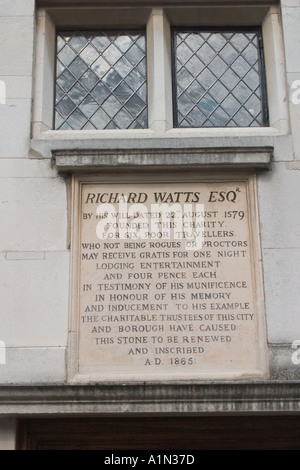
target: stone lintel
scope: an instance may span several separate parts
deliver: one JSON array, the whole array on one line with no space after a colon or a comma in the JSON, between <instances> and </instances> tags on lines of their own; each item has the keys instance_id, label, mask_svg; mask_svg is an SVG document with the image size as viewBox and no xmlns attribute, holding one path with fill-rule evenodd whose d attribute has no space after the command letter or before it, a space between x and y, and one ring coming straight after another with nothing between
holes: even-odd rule
<instances>
[{"instance_id":1,"label":"stone lintel","mask_svg":"<svg viewBox=\"0 0 300 470\"><path fill-rule=\"evenodd\" d=\"M126 413L137 414L184 414L188 415L221 413L230 415L259 413L260 414L274 413L278 414L299 413L300 409L300 381L285 382L281 381L245 382L235 382L155 383L150 384L140 383L116 384L111 383L82 385L70 385L0 386L0 412L3 417L7 416L58 415L83 416L91 413L95 416L110 414L122 414Z\"/></svg>"},{"instance_id":2,"label":"stone lintel","mask_svg":"<svg viewBox=\"0 0 300 470\"><path fill-rule=\"evenodd\" d=\"M230 169L241 170L245 169L258 170L263 170L270 169L273 155L273 147L262 147L249 148L195 149L177 149L173 150L165 149L158 150L154 149L144 150L59 150L52 151L53 163L57 168L59 172L86 172L98 170L122 170L126 169L135 170L153 169L180 170L198 169L217 170Z\"/></svg>"}]
</instances>

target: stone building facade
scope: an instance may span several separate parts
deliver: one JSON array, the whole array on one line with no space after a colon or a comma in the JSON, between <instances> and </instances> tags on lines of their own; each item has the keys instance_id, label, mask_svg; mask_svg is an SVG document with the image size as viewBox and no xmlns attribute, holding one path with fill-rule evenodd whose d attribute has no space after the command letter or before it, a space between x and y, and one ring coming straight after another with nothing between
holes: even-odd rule
<instances>
[{"instance_id":1,"label":"stone building facade","mask_svg":"<svg viewBox=\"0 0 300 470\"><path fill-rule=\"evenodd\" d=\"M186 417L264 415L299 416L300 344L300 220L298 206L300 195L300 54L300 0L198 1L157 0L145 1L0 0L0 195L1 232L0 243L0 319L0 448L15 449L20 439L20 427L24 421L40 417L77 419L144 416L165 417L179 416ZM121 184L124 175L140 171L145 175L161 172L178 174L178 170L234 175L239 172L255 175L257 210L262 277L260 282L266 340L263 353L266 357L267 371L263 377L254 379L186 380L169 381L167 376L156 381L82 381L74 384L69 375L72 294L71 277L72 231L74 227L72 182L83 175L113 174ZM175 28L245 31L257 26L262 32L268 124L253 125L175 126L173 59L171 32ZM139 128L109 128L97 129L91 117L85 129L72 128L66 117L61 129L55 121L55 89L58 48L55 33L62 31L126 30L146 30L147 58L147 123Z\"/></svg>"}]
</instances>

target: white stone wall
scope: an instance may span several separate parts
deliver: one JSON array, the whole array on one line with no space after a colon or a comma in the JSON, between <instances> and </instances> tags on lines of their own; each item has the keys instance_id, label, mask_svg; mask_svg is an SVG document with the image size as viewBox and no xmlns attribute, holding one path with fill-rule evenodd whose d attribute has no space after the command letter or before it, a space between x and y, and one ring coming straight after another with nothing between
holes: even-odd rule
<instances>
[{"instance_id":1,"label":"white stone wall","mask_svg":"<svg viewBox=\"0 0 300 470\"><path fill-rule=\"evenodd\" d=\"M268 338L271 343L285 343L291 345L294 340L300 339L300 291L299 287L300 271L300 213L299 209L300 187L300 104L293 104L292 97L297 89L291 87L295 81L300 80L300 57L299 52L300 32L300 0L282 0L281 5L287 87L287 96L289 104L290 120L290 128L292 147L288 141L282 145L275 138L275 160L270 173L262 174L259 179L259 197L265 285L268 333Z\"/></svg>"},{"instance_id":2,"label":"white stone wall","mask_svg":"<svg viewBox=\"0 0 300 470\"><path fill-rule=\"evenodd\" d=\"M65 353L67 341L68 317L69 256L67 234L67 196L65 183L52 168L49 160L30 159L30 145L34 56L35 12L35 0L0 0L0 81L5 84L6 94L0 108L0 264L0 339L5 345L5 364L0 364L0 384L6 383L59 382L65 380Z\"/></svg>"},{"instance_id":3,"label":"white stone wall","mask_svg":"<svg viewBox=\"0 0 300 470\"><path fill-rule=\"evenodd\" d=\"M84 133L84 140L74 142L68 134L60 139L55 132L30 141L35 82L35 0L0 0L0 83L5 84L6 98L0 96L0 280L0 339L6 347L5 364L0 364L0 384L63 383L66 379L66 352L68 331L69 269L67 183L51 165L51 149L76 147L87 148L143 148L198 147L230 146L233 137L236 146L255 145L275 145L273 170L259 174L258 187L266 304L268 341L273 344L282 344L289 348L294 340L300 339L300 288L300 220L298 202L300 198L300 104L292 104L293 83L300 78L300 0L282 0L283 46L279 67L287 72L280 79L288 88L279 92L287 104L288 116L278 110L278 120L284 120L284 124L278 133L254 131L242 135L231 130L227 133L214 132L213 136L193 130L187 134L169 129L169 118L162 117L163 125L148 131L141 131L141 141L137 134L120 134L121 138L115 139L115 134L103 133L104 139L95 138L90 140ZM153 104L153 122L160 123L159 111ZM284 368L290 364L289 351L284 361Z\"/></svg>"}]
</instances>

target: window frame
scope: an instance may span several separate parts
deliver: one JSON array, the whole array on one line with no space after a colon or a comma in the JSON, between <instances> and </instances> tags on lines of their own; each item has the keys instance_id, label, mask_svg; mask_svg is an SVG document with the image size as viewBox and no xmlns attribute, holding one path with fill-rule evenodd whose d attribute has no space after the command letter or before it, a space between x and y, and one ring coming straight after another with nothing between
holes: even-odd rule
<instances>
[{"instance_id":1,"label":"window frame","mask_svg":"<svg viewBox=\"0 0 300 470\"><path fill-rule=\"evenodd\" d=\"M214 129L218 128L223 129L227 129L231 127L227 126L180 126L178 122L178 106L177 83L177 65L176 42L176 33L183 32L187 33L198 32L216 33L227 32L240 33L256 32L258 39L258 50L259 70L260 80L261 100L262 126L254 126L252 127L259 128L269 127L269 119L268 104L266 84L266 75L264 59L263 38L262 27L258 25L259 26L245 26L241 27L235 26L210 26L196 27L198 26L190 27L177 27L175 26L171 28L172 48L172 75L173 97L173 122L174 128L181 129ZM232 126L231 128L241 129L249 128L252 126Z\"/></svg>"},{"instance_id":2,"label":"window frame","mask_svg":"<svg viewBox=\"0 0 300 470\"><path fill-rule=\"evenodd\" d=\"M35 69L31 148L33 156L51 158L53 149L108 148L122 149L131 148L147 148L158 149L174 147L183 148L195 148L228 146L228 137L238 137L230 140L233 147L242 146L256 147L273 145L273 136L288 135L290 131L289 112L287 96L286 75L283 36L280 15L279 6L261 6L229 7L218 5L218 18L222 17L222 27L227 27L230 20L232 26L245 25L247 18L250 25L262 24L269 114L269 127L185 128L175 128L173 124L171 26L181 27L184 20L184 28L190 28L196 25L198 29L211 25L215 17L215 7L192 6L168 7L146 7L132 4L128 7L114 8L113 2L109 8L94 7L89 9L77 8L41 8L37 10ZM146 27L148 84L148 129L131 130L59 131L53 130L53 118L55 70L55 47L56 29L88 29L87 25L94 30L96 20L98 29L142 29ZM116 22L106 21L109 11L113 12L109 18L113 17ZM128 23L132 17L134 24ZM185 21L186 16L191 21ZM103 23L99 24L99 17Z\"/></svg>"},{"instance_id":3,"label":"window frame","mask_svg":"<svg viewBox=\"0 0 300 470\"><path fill-rule=\"evenodd\" d=\"M70 28L60 29L56 28L55 60L55 71L54 88L55 86L54 95L53 120L52 127L54 131L65 132L65 130L61 129L56 129L56 119L55 115L57 110L56 105L57 89L56 87L58 78L56 71L57 71L58 49L58 42L57 40L59 35L68 33L82 33L82 34L95 32L96 33L130 33L136 32L143 35L145 43L145 50L146 72L146 82L145 80L146 88L146 110L147 116L146 123L145 127L137 128L143 130L148 128L148 100L147 77L147 34L146 27L137 29L135 28L128 29L128 28L113 29L111 28L109 29L103 28L95 30L94 28L85 29L81 28L71 29ZM103 129L95 129L95 131L99 131L108 130L105 128ZM72 129L80 133L83 129ZM117 130L122 130L131 129L123 127ZM109 96L115 96L113 90ZM80 84L81 77L75 81L77 81ZM97 85L103 80L99 78ZM80 110L79 105L75 108ZM98 110L103 106L100 104ZM114 65L110 68L114 69ZM91 120L88 118L88 122ZM79 57L79 54L76 56ZM90 71L90 65L89 68Z\"/></svg>"}]
</instances>

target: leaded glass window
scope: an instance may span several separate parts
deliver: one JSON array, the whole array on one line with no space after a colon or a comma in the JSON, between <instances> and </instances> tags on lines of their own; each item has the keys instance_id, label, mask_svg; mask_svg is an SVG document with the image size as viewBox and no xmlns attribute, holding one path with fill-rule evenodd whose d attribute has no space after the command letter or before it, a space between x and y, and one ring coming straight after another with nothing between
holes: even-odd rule
<instances>
[{"instance_id":1,"label":"leaded glass window","mask_svg":"<svg viewBox=\"0 0 300 470\"><path fill-rule=\"evenodd\" d=\"M55 107L55 130L64 130L138 129L147 127L147 95L146 72L146 41L144 32L131 31L105 32L77 31L75 32L59 32L57 36L56 96Z\"/></svg>"},{"instance_id":2,"label":"leaded glass window","mask_svg":"<svg viewBox=\"0 0 300 470\"><path fill-rule=\"evenodd\" d=\"M173 30L173 43L175 55L174 74L175 101L174 105L175 127L254 127L267 125L267 112L262 51L261 30L249 28L249 30L237 31L228 29L215 31L201 30Z\"/></svg>"}]
</instances>

